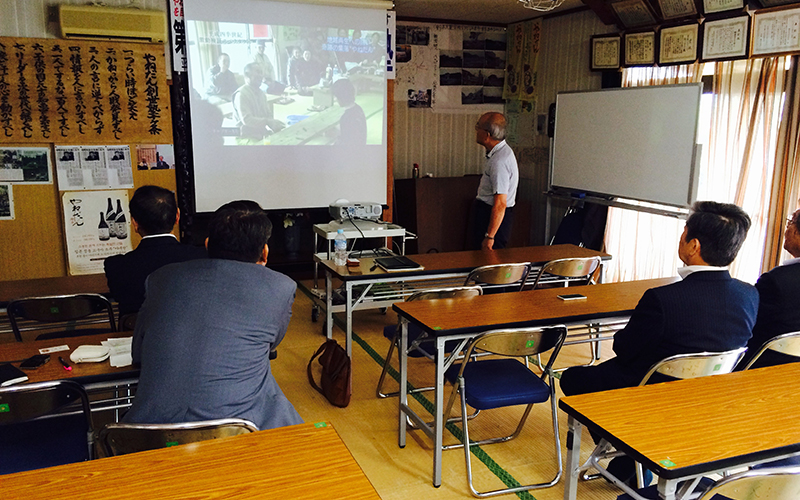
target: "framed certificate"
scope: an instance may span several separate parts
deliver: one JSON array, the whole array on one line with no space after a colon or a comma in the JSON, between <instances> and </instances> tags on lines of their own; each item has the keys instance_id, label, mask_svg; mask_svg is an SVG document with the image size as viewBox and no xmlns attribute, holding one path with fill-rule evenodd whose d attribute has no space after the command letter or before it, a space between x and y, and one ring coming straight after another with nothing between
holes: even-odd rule
<instances>
[{"instance_id":1,"label":"framed certificate","mask_svg":"<svg viewBox=\"0 0 800 500\"><path fill-rule=\"evenodd\" d=\"M718 20L705 20L702 26L701 37L702 48L701 55L701 61L726 60L743 59L748 57L748 53L750 34L750 15L745 15Z\"/></svg>"},{"instance_id":2,"label":"framed certificate","mask_svg":"<svg viewBox=\"0 0 800 500\"><path fill-rule=\"evenodd\" d=\"M644 1L645 0L623 0L611 4L612 7L617 17L625 28L632 28L657 24L654 16Z\"/></svg>"},{"instance_id":3,"label":"framed certificate","mask_svg":"<svg viewBox=\"0 0 800 500\"><path fill-rule=\"evenodd\" d=\"M703 0L703 8L704 14L711 14L721 12L736 10L743 10L745 4L744 0Z\"/></svg>"},{"instance_id":4,"label":"framed certificate","mask_svg":"<svg viewBox=\"0 0 800 500\"><path fill-rule=\"evenodd\" d=\"M620 69L621 36L617 34L609 35L597 35L591 37L591 65L590 69L593 71L616 69Z\"/></svg>"},{"instance_id":5,"label":"framed certificate","mask_svg":"<svg viewBox=\"0 0 800 500\"><path fill-rule=\"evenodd\" d=\"M758 0L761 5L766 8L774 7L791 4L793 3L797 3L797 0Z\"/></svg>"},{"instance_id":6,"label":"framed certificate","mask_svg":"<svg viewBox=\"0 0 800 500\"><path fill-rule=\"evenodd\" d=\"M695 22L690 24L664 28L661 29L659 34L660 38L658 64L663 65L689 63L696 61L698 58L698 52L699 24Z\"/></svg>"},{"instance_id":7,"label":"framed certificate","mask_svg":"<svg viewBox=\"0 0 800 500\"><path fill-rule=\"evenodd\" d=\"M655 31L644 31L646 32L626 33L624 36L624 66L643 66L655 64L656 44L656 40Z\"/></svg>"},{"instance_id":8,"label":"framed certificate","mask_svg":"<svg viewBox=\"0 0 800 500\"><path fill-rule=\"evenodd\" d=\"M694 0L657 0L663 19L667 20L683 18L697 15L697 9Z\"/></svg>"},{"instance_id":9,"label":"framed certificate","mask_svg":"<svg viewBox=\"0 0 800 500\"><path fill-rule=\"evenodd\" d=\"M781 8L756 11L753 17L753 24L751 38L751 56L788 54L800 51L800 12L800 7L788 8Z\"/></svg>"}]
</instances>

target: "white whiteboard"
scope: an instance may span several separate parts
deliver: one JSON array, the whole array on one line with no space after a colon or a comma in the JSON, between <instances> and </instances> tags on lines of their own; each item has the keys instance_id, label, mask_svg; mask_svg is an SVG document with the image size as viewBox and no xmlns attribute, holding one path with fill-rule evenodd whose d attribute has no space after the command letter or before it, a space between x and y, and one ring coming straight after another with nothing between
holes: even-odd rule
<instances>
[{"instance_id":1,"label":"white whiteboard","mask_svg":"<svg viewBox=\"0 0 800 500\"><path fill-rule=\"evenodd\" d=\"M551 188L563 188L572 192L625 198L683 207L690 206L696 197L698 171L695 167L695 148L702 83L692 84L640 87L584 92L561 93L557 96L551 179Z\"/></svg>"}]
</instances>

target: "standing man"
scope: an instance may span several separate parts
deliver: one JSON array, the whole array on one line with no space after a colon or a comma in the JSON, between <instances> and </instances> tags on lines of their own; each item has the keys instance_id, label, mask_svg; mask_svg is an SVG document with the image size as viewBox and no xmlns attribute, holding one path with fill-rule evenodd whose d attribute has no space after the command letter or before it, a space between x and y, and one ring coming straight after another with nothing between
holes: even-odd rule
<instances>
[{"instance_id":1,"label":"standing man","mask_svg":"<svg viewBox=\"0 0 800 500\"><path fill-rule=\"evenodd\" d=\"M760 277L755 286L759 293L760 300L756 324L753 329L753 336L748 344L748 352L740 366L744 366L766 342L778 335L786 333L800 331L800 305L797 300L800 295L800 210L796 210L787 222L784 237L784 249L791 254L793 258L774 268ZM753 367L760 367L798 361L799 358L767 350Z\"/></svg>"},{"instance_id":2,"label":"standing man","mask_svg":"<svg viewBox=\"0 0 800 500\"><path fill-rule=\"evenodd\" d=\"M154 271L167 264L205 258L206 254L205 249L179 243L171 231L178 222L180 217L174 194L170 191L159 186L147 185L137 189L130 201L129 206L133 229L143 238L136 249L128 253L108 257L103 263L110 293L118 303L120 315L135 313L139 310L145 298L145 279Z\"/></svg>"},{"instance_id":3,"label":"standing man","mask_svg":"<svg viewBox=\"0 0 800 500\"><path fill-rule=\"evenodd\" d=\"M290 278L265 267L269 250L267 243L272 226L265 212L254 201L237 201L226 204L216 211L209 224L206 244L210 258L166 266L153 273L147 280L147 298L138 316L132 347L133 362L142 365L135 402L123 420L136 423L176 423L224 418L242 418L252 421L260 430L302 423L302 419L281 390L271 372L269 354L282 340L289 324L296 285Z\"/></svg>"},{"instance_id":4,"label":"standing man","mask_svg":"<svg viewBox=\"0 0 800 500\"><path fill-rule=\"evenodd\" d=\"M519 177L518 166L514 153L506 142L506 119L502 113L490 112L482 115L475 126L477 143L486 149L486 162L476 198L473 203L473 220L470 235L469 248L475 250L479 249L488 250L505 248L510 237L512 222L512 213L515 203Z\"/></svg>"}]
</instances>

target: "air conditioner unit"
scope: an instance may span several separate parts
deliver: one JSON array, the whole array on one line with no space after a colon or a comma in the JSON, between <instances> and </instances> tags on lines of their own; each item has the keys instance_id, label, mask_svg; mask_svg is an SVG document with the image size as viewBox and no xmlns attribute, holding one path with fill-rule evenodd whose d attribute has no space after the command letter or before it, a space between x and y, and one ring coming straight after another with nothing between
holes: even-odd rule
<instances>
[{"instance_id":1,"label":"air conditioner unit","mask_svg":"<svg viewBox=\"0 0 800 500\"><path fill-rule=\"evenodd\" d=\"M161 11L83 5L61 4L59 8L59 22L62 38L117 40L140 42L164 43L167 39L166 30L166 13Z\"/></svg>"}]
</instances>

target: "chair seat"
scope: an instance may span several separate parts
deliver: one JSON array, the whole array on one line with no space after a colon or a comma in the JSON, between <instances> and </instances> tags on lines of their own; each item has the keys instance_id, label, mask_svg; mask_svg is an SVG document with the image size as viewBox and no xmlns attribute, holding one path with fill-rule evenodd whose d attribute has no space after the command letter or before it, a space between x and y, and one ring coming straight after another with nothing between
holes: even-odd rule
<instances>
[{"instance_id":1,"label":"chair seat","mask_svg":"<svg viewBox=\"0 0 800 500\"><path fill-rule=\"evenodd\" d=\"M466 390L465 396L468 404L475 409L483 410L506 406L540 403L548 400L550 395L550 388L545 382L522 363L514 359L491 359L475 361L468 363L464 371L465 386ZM446 371L445 376L451 383L455 383L460 369L460 364L454 364Z\"/></svg>"}]
</instances>

